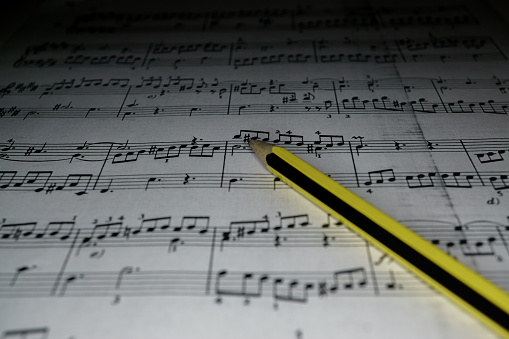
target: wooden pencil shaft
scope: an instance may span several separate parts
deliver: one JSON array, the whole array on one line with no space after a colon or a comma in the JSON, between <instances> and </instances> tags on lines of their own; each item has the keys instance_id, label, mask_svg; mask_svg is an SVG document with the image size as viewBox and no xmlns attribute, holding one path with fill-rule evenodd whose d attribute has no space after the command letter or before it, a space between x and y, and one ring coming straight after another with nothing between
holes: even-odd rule
<instances>
[{"instance_id":1,"label":"wooden pencil shaft","mask_svg":"<svg viewBox=\"0 0 509 339\"><path fill-rule=\"evenodd\" d=\"M385 251L404 266L478 318L501 335L509 338L509 295L504 291L401 224L354 194L299 158L282 148L253 139L250 143L256 153L271 172L330 214L344 222L350 228Z\"/></svg>"}]
</instances>

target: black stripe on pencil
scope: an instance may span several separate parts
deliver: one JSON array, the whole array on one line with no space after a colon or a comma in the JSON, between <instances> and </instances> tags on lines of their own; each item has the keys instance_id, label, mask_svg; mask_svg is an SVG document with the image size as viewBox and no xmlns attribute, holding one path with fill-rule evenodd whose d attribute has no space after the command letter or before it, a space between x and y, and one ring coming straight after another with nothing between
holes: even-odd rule
<instances>
[{"instance_id":1,"label":"black stripe on pencil","mask_svg":"<svg viewBox=\"0 0 509 339\"><path fill-rule=\"evenodd\" d=\"M509 338L509 297L507 293L432 244L356 195L313 167L283 148L256 140L251 140L250 144L260 158L271 172L337 219L388 254L412 272L448 297L501 335Z\"/></svg>"}]
</instances>

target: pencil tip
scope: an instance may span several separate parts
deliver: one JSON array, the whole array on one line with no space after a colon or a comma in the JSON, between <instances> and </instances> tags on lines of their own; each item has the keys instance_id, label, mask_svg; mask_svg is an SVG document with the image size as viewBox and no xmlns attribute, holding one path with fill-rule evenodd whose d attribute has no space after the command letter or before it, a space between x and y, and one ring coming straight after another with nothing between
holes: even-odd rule
<instances>
[{"instance_id":1,"label":"pencil tip","mask_svg":"<svg viewBox=\"0 0 509 339\"><path fill-rule=\"evenodd\" d=\"M272 149L273 145L269 143L253 139L249 140L249 144L255 153L265 165L266 167L267 165L266 161L265 159L268 154L272 153Z\"/></svg>"}]
</instances>

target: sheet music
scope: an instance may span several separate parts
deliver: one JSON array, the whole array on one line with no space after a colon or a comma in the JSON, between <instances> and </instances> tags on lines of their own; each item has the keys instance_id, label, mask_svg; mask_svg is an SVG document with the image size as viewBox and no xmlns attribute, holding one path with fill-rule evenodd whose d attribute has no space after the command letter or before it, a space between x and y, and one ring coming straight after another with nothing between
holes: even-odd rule
<instances>
[{"instance_id":1,"label":"sheet music","mask_svg":"<svg viewBox=\"0 0 509 339\"><path fill-rule=\"evenodd\" d=\"M173 7L151 4L47 1L3 47L0 56L0 330L3 338L299 338L451 338L495 338L492 332L353 233L273 177L258 161L247 144L251 137L283 145L509 292L509 121L509 81L507 25L484 2L367 2L222 4L183 4Z\"/></svg>"}]
</instances>

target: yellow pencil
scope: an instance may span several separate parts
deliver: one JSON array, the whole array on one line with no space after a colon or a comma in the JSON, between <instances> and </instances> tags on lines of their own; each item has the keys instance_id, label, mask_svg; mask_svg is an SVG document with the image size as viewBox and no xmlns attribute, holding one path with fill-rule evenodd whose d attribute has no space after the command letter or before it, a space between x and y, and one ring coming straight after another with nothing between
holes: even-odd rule
<instances>
[{"instance_id":1,"label":"yellow pencil","mask_svg":"<svg viewBox=\"0 0 509 339\"><path fill-rule=\"evenodd\" d=\"M509 294L411 230L339 184L315 168L283 148L261 141L252 139L249 144L257 155L272 173L339 221L390 256L434 288L442 293L503 337L509 338Z\"/></svg>"}]
</instances>

